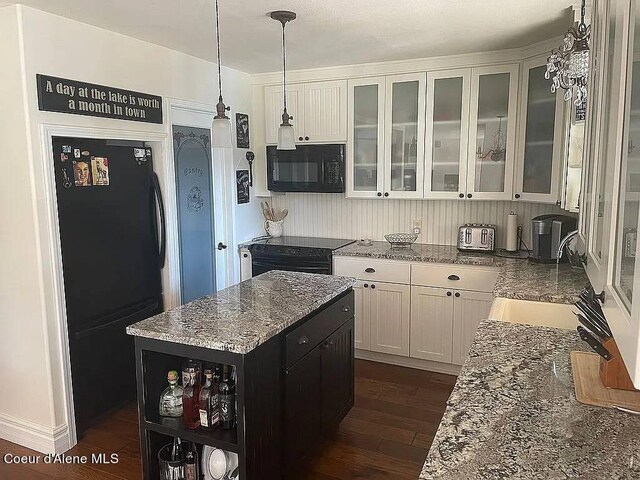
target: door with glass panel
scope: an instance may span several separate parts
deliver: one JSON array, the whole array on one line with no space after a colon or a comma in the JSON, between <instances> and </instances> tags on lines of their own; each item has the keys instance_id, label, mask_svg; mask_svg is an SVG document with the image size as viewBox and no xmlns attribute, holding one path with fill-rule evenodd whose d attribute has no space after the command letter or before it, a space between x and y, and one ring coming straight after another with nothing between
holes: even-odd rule
<instances>
[{"instance_id":1,"label":"door with glass panel","mask_svg":"<svg viewBox=\"0 0 640 480\"><path fill-rule=\"evenodd\" d=\"M349 115L347 165L348 176L347 183L347 196L351 197L374 198L383 197L384 181L384 119L385 77L349 80Z\"/></svg>"},{"instance_id":2,"label":"door with glass panel","mask_svg":"<svg viewBox=\"0 0 640 480\"><path fill-rule=\"evenodd\" d=\"M424 197L434 199L465 198L467 190L467 159L470 82L471 68L428 73L427 78L426 109L426 130L425 153L426 160Z\"/></svg>"},{"instance_id":3,"label":"door with glass panel","mask_svg":"<svg viewBox=\"0 0 640 480\"><path fill-rule=\"evenodd\" d=\"M469 132L467 198L486 200L508 200L512 199L516 131L515 118L517 106L518 65L505 65L505 66L473 68L471 75L471 90Z\"/></svg>"},{"instance_id":4,"label":"door with glass panel","mask_svg":"<svg viewBox=\"0 0 640 480\"><path fill-rule=\"evenodd\" d=\"M544 203L556 203L559 199L560 175L562 168L564 106L565 102L561 93L556 94L551 92L551 81L545 78L546 66L546 56L523 63L523 69L521 110L519 114L520 126L518 148L518 162L515 186L514 199Z\"/></svg>"},{"instance_id":5,"label":"door with glass panel","mask_svg":"<svg viewBox=\"0 0 640 480\"><path fill-rule=\"evenodd\" d=\"M424 149L426 73L414 74L398 75L386 77L385 120L385 168L383 197L391 198L423 198Z\"/></svg>"}]
</instances>

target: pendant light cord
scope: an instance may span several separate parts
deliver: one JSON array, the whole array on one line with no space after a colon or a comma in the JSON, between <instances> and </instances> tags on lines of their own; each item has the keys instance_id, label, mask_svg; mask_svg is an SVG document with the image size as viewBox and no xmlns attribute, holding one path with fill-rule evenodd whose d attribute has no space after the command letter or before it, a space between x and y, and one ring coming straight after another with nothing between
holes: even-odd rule
<instances>
[{"instance_id":1,"label":"pendant light cord","mask_svg":"<svg viewBox=\"0 0 640 480\"><path fill-rule=\"evenodd\" d=\"M217 46L218 68L218 72L219 94L219 100L222 100L221 73L221 65L220 42L220 36L219 19L219 15L218 0L215 0L216 20L216 34Z\"/></svg>"},{"instance_id":2,"label":"pendant light cord","mask_svg":"<svg viewBox=\"0 0 640 480\"><path fill-rule=\"evenodd\" d=\"M284 108L285 113L287 109L286 88L286 54L285 31L285 26L286 22L282 22L282 38L283 60L283 90Z\"/></svg>"}]
</instances>

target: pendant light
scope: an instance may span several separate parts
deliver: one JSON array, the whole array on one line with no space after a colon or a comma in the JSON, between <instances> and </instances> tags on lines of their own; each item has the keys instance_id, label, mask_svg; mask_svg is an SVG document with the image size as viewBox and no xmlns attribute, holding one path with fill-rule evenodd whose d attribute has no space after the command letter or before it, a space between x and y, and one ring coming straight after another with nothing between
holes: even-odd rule
<instances>
[{"instance_id":1,"label":"pendant light","mask_svg":"<svg viewBox=\"0 0 640 480\"><path fill-rule=\"evenodd\" d=\"M283 63L283 106L282 123L279 128L278 133L278 137L277 150L295 150L295 133L293 127L290 122L293 118L287 113L286 80L286 52L285 29L286 23L295 19L296 13L289 11L275 11L271 13L271 18L282 23L282 41Z\"/></svg>"},{"instance_id":2,"label":"pendant light","mask_svg":"<svg viewBox=\"0 0 640 480\"><path fill-rule=\"evenodd\" d=\"M219 93L219 101L216 107L217 113L213 120L212 129L212 148L232 148L232 128L230 119L225 113L231 108L224 105L222 94L221 75L220 35L219 22L218 0L215 0L216 26L217 52L218 75Z\"/></svg>"}]
</instances>

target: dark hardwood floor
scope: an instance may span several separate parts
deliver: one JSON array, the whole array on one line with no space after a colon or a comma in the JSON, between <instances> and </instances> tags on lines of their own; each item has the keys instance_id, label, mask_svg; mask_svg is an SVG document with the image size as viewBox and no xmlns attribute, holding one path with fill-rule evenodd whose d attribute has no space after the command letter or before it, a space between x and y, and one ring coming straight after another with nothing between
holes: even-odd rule
<instances>
[{"instance_id":1,"label":"dark hardwood floor","mask_svg":"<svg viewBox=\"0 0 640 480\"><path fill-rule=\"evenodd\" d=\"M455 382L455 377L429 372L359 360L356 363L356 396L355 405L333 438L323 444L309 467L309 473L304 480L407 479L415 480L418 476ZM69 451L67 455L90 455L94 453L118 453L119 463L109 465L48 465L43 463L22 465L8 465L1 460L7 452L16 455L36 455L38 453L0 439L0 480L94 480L141 479L141 464L139 451L136 407L132 403L87 432L76 447Z\"/></svg>"}]
</instances>

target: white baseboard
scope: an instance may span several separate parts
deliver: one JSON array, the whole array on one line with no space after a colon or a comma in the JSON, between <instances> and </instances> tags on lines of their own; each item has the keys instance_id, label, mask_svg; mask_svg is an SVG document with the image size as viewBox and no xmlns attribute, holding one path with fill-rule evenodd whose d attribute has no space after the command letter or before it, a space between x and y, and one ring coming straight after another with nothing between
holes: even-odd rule
<instances>
[{"instance_id":1,"label":"white baseboard","mask_svg":"<svg viewBox=\"0 0 640 480\"><path fill-rule=\"evenodd\" d=\"M47 427L39 424L0 413L0 438L8 441L45 454L50 453L63 453L71 448L68 425L62 425L55 428Z\"/></svg>"},{"instance_id":2,"label":"white baseboard","mask_svg":"<svg viewBox=\"0 0 640 480\"><path fill-rule=\"evenodd\" d=\"M457 365L399 356L395 355L356 349L355 354L355 358L371 361L390 364L440 373L458 376L462 367Z\"/></svg>"}]
</instances>

